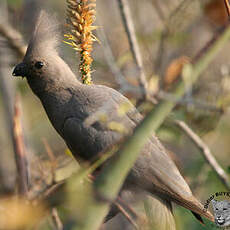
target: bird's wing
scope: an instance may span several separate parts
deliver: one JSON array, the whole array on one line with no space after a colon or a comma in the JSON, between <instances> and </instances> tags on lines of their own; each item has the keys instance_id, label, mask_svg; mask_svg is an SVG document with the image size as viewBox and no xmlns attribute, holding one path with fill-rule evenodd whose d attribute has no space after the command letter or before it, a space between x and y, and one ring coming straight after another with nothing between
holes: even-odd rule
<instances>
[{"instance_id":1,"label":"bird's wing","mask_svg":"<svg viewBox=\"0 0 230 230\"><path fill-rule=\"evenodd\" d=\"M94 152L94 154L115 143L124 136L120 133L110 129L109 123L114 122L119 123L127 129L133 129L140 123L143 118L142 116L129 100L118 92L110 88L102 86L95 85L90 87L86 86L85 91L84 98L86 98L90 108L85 107L86 112L91 116L95 114L99 111L103 111L106 113L107 121L105 122L98 120L89 126L85 125L84 121L79 120L75 117L71 117L65 122L64 129L65 140L67 140L67 144L72 146L72 149L78 149L85 154ZM145 178L149 183L153 177L155 185L157 183L168 192L170 191L181 196L190 196L191 192L187 184L179 172L175 164L168 155L164 148L158 140L156 136L152 135L152 136L144 147L140 156L134 167L135 176L137 181L143 182ZM126 113L119 114L119 108L124 105L128 107ZM139 175L141 175L140 180L137 180Z\"/></svg>"},{"instance_id":2,"label":"bird's wing","mask_svg":"<svg viewBox=\"0 0 230 230\"><path fill-rule=\"evenodd\" d=\"M121 139L121 135L114 131L110 130L106 130L98 125L98 123L91 126L86 125L80 120L75 117L69 117L64 123L63 130L63 134L66 144L77 159L79 157L87 161L92 161L96 159L99 153L105 150L114 143Z\"/></svg>"}]
</instances>

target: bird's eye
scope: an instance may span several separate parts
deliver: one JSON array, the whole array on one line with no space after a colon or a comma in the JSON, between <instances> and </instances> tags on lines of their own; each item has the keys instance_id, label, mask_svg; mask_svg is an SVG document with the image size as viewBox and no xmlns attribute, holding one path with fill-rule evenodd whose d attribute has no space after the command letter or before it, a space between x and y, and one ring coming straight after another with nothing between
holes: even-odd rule
<instances>
[{"instance_id":1,"label":"bird's eye","mask_svg":"<svg viewBox=\"0 0 230 230\"><path fill-rule=\"evenodd\" d=\"M35 67L38 69L41 69L44 65L44 63L40 61L39 61L35 63Z\"/></svg>"}]
</instances>

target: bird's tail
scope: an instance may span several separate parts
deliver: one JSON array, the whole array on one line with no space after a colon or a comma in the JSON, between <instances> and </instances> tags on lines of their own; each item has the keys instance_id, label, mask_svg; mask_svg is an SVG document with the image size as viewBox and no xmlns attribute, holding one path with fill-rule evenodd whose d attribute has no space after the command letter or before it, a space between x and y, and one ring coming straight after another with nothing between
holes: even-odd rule
<instances>
[{"instance_id":1,"label":"bird's tail","mask_svg":"<svg viewBox=\"0 0 230 230\"><path fill-rule=\"evenodd\" d=\"M204 217L213 222L214 222L214 218L212 214L207 210L205 210L202 204L193 196L192 196L188 199L182 199L184 198L178 199L174 199L173 201L179 205L184 207L190 210L199 221L201 217L198 218L198 216L200 216Z\"/></svg>"},{"instance_id":2,"label":"bird's tail","mask_svg":"<svg viewBox=\"0 0 230 230\"><path fill-rule=\"evenodd\" d=\"M151 229L170 230L176 230L176 227L174 217L172 211L172 207L171 202L162 199L156 196L150 195L149 195L147 200L145 202L145 207L148 220L148 221L150 224Z\"/></svg>"},{"instance_id":3,"label":"bird's tail","mask_svg":"<svg viewBox=\"0 0 230 230\"><path fill-rule=\"evenodd\" d=\"M132 199L125 199L122 197L125 202L134 204L132 207L140 218L136 219L136 222L140 229L163 230L176 230L176 227L172 210L171 203L156 196L150 195L146 193L141 193L141 196L132 194ZM118 230L122 229L129 230L136 230L133 224L131 224L123 214L119 213L103 225L101 229L106 230ZM133 200L134 198L138 204L137 206ZM140 203L140 197L142 202ZM144 206L142 205L144 201Z\"/></svg>"}]
</instances>

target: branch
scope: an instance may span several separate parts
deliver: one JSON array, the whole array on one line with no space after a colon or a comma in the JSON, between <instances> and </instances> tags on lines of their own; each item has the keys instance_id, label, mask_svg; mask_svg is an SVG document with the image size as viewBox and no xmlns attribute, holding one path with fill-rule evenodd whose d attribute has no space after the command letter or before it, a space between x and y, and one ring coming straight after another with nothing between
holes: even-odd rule
<instances>
[{"instance_id":1,"label":"branch","mask_svg":"<svg viewBox=\"0 0 230 230\"><path fill-rule=\"evenodd\" d=\"M143 92L140 92L140 88L132 85L128 82L118 67L114 56L109 44L105 33L103 28L99 29L101 30L97 30L97 35L101 43L102 43L104 55L106 61L111 71L114 76L116 81L119 85L120 89L119 88L119 92L123 93L126 92L130 92L136 94L142 94L141 96L143 97Z\"/></svg>"},{"instance_id":2,"label":"branch","mask_svg":"<svg viewBox=\"0 0 230 230\"><path fill-rule=\"evenodd\" d=\"M160 6L158 2L159 1L152 0L151 2L152 4L156 10L155 10L162 22L164 26L164 27L160 35L159 44L157 48L157 52L154 64L154 68L155 72L159 75L162 75L162 60L163 62L166 46L166 41L169 36L171 32L170 23L173 27L173 23L172 22L174 17L180 12L181 12L181 9L185 7L185 5L190 3L192 1L186 0L184 0L179 3L170 14L168 18L166 19ZM162 85L162 79L160 79L160 88Z\"/></svg>"},{"instance_id":3,"label":"branch","mask_svg":"<svg viewBox=\"0 0 230 230\"><path fill-rule=\"evenodd\" d=\"M55 226L55 230L62 230L64 229L63 224L59 216L58 212L56 208L52 208L51 213L52 218L54 226Z\"/></svg>"},{"instance_id":4,"label":"branch","mask_svg":"<svg viewBox=\"0 0 230 230\"><path fill-rule=\"evenodd\" d=\"M216 106L207 102L200 100L193 99L187 98L182 98L178 100L178 98L175 98L173 94L167 92L162 90L160 90L156 96L157 99L162 100L166 100L171 101L177 104L177 105L181 105L185 106L192 105L196 108L203 110L206 112L208 111L211 112L221 113L221 115L224 111L224 107L223 109L221 106Z\"/></svg>"},{"instance_id":5,"label":"branch","mask_svg":"<svg viewBox=\"0 0 230 230\"><path fill-rule=\"evenodd\" d=\"M123 205L122 205L118 202L114 202L114 205L118 206L117 207L124 216L128 221L134 228L134 229L138 230L139 229L137 223L135 221L125 209Z\"/></svg>"},{"instance_id":6,"label":"branch","mask_svg":"<svg viewBox=\"0 0 230 230\"><path fill-rule=\"evenodd\" d=\"M151 3L155 9L155 11L158 16L158 17L164 25L165 26L167 27L166 20L166 18L162 9L158 1L152 0Z\"/></svg>"},{"instance_id":7,"label":"branch","mask_svg":"<svg viewBox=\"0 0 230 230\"><path fill-rule=\"evenodd\" d=\"M202 154L207 162L215 172L219 178L223 183L228 190L230 190L230 185L228 176L218 163L208 147L197 134L195 134L193 130L184 122L182 121L176 120L175 122L186 134L200 150L201 150Z\"/></svg>"},{"instance_id":8,"label":"branch","mask_svg":"<svg viewBox=\"0 0 230 230\"><path fill-rule=\"evenodd\" d=\"M130 47L132 55L138 70L138 74L139 78L138 78L141 89L143 93L142 97L145 97L141 100L148 98L148 93L146 77L143 68L143 62L138 44L135 33L135 30L131 15L130 9L128 4L127 0L118 0L119 5L123 23L126 31Z\"/></svg>"},{"instance_id":9,"label":"branch","mask_svg":"<svg viewBox=\"0 0 230 230\"><path fill-rule=\"evenodd\" d=\"M28 183L29 179L28 164L26 154L25 144L24 144L22 127L21 120L21 112L19 106L19 101L18 96L15 101L14 111L13 124L13 138L15 157L18 174L18 178L19 194L22 195L26 196L28 192Z\"/></svg>"},{"instance_id":10,"label":"branch","mask_svg":"<svg viewBox=\"0 0 230 230\"><path fill-rule=\"evenodd\" d=\"M24 56L26 51L26 47L23 45L22 40L22 35L18 32L12 27L7 23L3 24L0 24L0 35L4 37L7 41L11 49L13 49L16 53L21 60Z\"/></svg>"},{"instance_id":11,"label":"branch","mask_svg":"<svg viewBox=\"0 0 230 230\"><path fill-rule=\"evenodd\" d=\"M136 128L132 136L130 136L124 144L105 166L96 178L94 182L94 189L97 196L96 197L92 195L92 203L88 206L83 218L79 221L74 229L89 230L98 229L109 210L109 205L117 196L127 175L137 159L141 150L153 132L157 130L171 111L175 105L175 103L168 101L164 101L155 106L155 107ZM189 73L191 84L195 83L200 75L208 66L221 49L230 39L230 28L226 28L219 38L207 52L199 60L193 67ZM177 85L173 91L174 94L178 99L184 95L186 90L184 82L182 81Z\"/></svg>"},{"instance_id":12,"label":"branch","mask_svg":"<svg viewBox=\"0 0 230 230\"><path fill-rule=\"evenodd\" d=\"M12 80L7 78L6 73L8 76L8 71L1 71L0 75L1 81L1 86L4 105L5 111L7 117L9 130L11 135L11 139L13 144L16 164L17 168L17 178L19 193L21 195L26 196L28 191L28 180L29 176L27 163L27 159L25 153L25 147L23 137L21 121L21 117L18 98L14 103L14 95L15 89ZM25 53L25 49L19 41L21 40L22 36L11 27L5 20L0 20L3 21L0 25L0 35L6 39L9 44L9 46L15 50L19 57L23 57ZM5 53L5 56L1 55L1 59L3 60L7 58L7 53ZM4 69L5 69L5 66L0 66ZM12 110L14 105L14 111Z\"/></svg>"},{"instance_id":13,"label":"branch","mask_svg":"<svg viewBox=\"0 0 230 230\"><path fill-rule=\"evenodd\" d=\"M107 63L116 79L116 80L120 87L124 87L122 86L128 84L127 81L116 64L116 62L113 53L111 49L104 30L103 28L99 28L101 29L97 30L97 35L99 39L103 46L104 57L105 57Z\"/></svg>"},{"instance_id":14,"label":"branch","mask_svg":"<svg viewBox=\"0 0 230 230\"><path fill-rule=\"evenodd\" d=\"M224 0L225 5L226 9L227 12L229 17L230 17L230 5L229 0Z\"/></svg>"}]
</instances>

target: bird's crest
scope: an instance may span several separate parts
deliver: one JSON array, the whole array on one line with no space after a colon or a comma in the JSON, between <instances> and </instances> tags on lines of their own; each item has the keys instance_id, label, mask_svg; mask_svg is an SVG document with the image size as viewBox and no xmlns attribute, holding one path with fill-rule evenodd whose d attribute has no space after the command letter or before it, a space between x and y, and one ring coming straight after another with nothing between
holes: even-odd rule
<instances>
[{"instance_id":1,"label":"bird's crest","mask_svg":"<svg viewBox=\"0 0 230 230\"><path fill-rule=\"evenodd\" d=\"M55 17L51 16L46 12L43 9L39 14L37 19L33 33L26 52L25 58L40 56L45 54L56 53L60 38L59 29L59 25Z\"/></svg>"}]
</instances>

